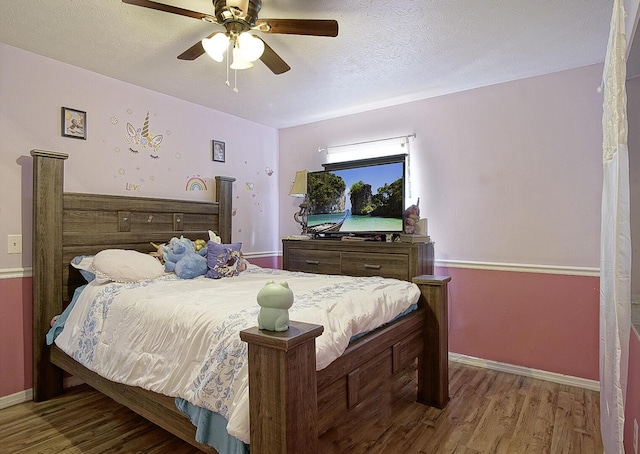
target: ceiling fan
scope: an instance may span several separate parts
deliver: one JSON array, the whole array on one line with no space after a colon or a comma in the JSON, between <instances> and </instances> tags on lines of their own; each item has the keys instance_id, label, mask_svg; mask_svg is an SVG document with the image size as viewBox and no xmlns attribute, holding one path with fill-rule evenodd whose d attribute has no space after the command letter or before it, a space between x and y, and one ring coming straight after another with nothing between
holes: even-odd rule
<instances>
[{"instance_id":1,"label":"ceiling fan","mask_svg":"<svg viewBox=\"0 0 640 454\"><path fill-rule=\"evenodd\" d=\"M227 46L230 41L234 46L234 60L236 60L236 51L243 38L263 50L258 58L275 74L281 74L291 69L289 65L269 46L258 36L246 33L250 30L256 30L263 33L304 35L334 37L338 35L338 23L334 20L300 19L258 19L258 14L261 8L262 0L212 0L214 8L214 15L201 13L148 0L121 0L125 3L193 18L224 26L226 32L214 32L202 41L197 43L177 57L182 60L194 60L205 53L205 45L213 41L225 41ZM206 48L207 53L218 61L222 61L222 51L220 51L219 59Z\"/></svg>"}]
</instances>

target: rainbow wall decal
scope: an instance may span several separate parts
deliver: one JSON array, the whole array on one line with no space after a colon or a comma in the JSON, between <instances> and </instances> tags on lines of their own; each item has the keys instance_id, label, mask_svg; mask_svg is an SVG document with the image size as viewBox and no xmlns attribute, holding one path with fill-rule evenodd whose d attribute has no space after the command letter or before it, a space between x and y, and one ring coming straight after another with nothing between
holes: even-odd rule
<instances>
[{"instance_id":1,"label":"rainbow wall decal","mask_svg":"<svg viewBox=\"0 0 640 454\"><path fill-rule=\"evenodd\" d=\"M187 182L185 190L188 191L206 191L207 189L206 183L202 178L196 177L191 177Z\"/></svg>"}]
</instances>

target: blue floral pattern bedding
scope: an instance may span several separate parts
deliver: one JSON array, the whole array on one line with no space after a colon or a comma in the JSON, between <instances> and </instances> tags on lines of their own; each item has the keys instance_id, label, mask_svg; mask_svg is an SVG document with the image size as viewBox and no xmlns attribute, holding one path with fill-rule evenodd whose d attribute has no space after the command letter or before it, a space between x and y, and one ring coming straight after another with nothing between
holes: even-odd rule
<instances>
[{"instance_id":1,"label":"blue floral pattern bedding","mask_svg":"<svg viewBox=\"0 0 640 454\"><path fill-rule=\"evenodd\" d=\"M417 285L392 279L317 275L265 269L251 265L237 277L216 280L204 278L181 280L169 274L152 281L130 284L114 283L100 284L93 282L88 284L69 315L64 329L55 342L61 349L88 368L113 381L141 387L183 399L195 405L218 413L226 419L228 433L247 444L249 440L247 345L239 339L239 331L257 325L258 307L255 296L268 280L287 281L296 298L289 312L292 320L321 324L326 329L316 342L317 368L322 369L343 353L353 335L369 331L391 320L417 302L419 295Z\"/></svg>"}]
</instances>

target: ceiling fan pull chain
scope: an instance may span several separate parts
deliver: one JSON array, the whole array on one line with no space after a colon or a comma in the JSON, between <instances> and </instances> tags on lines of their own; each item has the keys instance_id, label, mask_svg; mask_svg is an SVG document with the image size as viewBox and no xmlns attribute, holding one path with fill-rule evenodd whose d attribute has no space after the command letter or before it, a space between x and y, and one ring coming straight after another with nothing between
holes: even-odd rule
<instances>
[{"instance_id":1,"label":"ceiling fan pull chain","mask_svg":"<svg viewBox=\"0 0 640 454\"><path fill-rule=\"evenodd\" d=\"M230 87L229 74L229 64L230 66L229 60L230 62L229 56L229 52L227 47L226 64L226 82L225 82L228 87Z\"/></svg>"},{"instance_id":2,"label":"ceiling fan pull chain","mask_svg":"<svg viewBox=\"0 0 640 454\"><path fill-rule=\"evenodd\" d=\"M237 82L237 70L234 69L234 86L233 91L234 93L238 93Z\"/></svg>"}]
</instances>

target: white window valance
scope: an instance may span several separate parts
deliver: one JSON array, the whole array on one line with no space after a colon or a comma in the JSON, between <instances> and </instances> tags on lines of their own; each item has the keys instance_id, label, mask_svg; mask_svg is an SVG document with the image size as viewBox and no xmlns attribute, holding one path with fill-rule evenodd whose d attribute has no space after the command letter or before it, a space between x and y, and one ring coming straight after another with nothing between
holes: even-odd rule
<instances>
[{"instance_id":1,"label":"white window valance","mask_svg":"<svg viewBox=\"0 0 640 454\"><path fill-rule=\"evenodd\" d=\"M326 153L326 163L341 162L404 154L409 155L409 142L416 137L416 134L408 135L347 144L319 147L317 151Z\"/></svg>"},{"instance_id":2,"label":"white window valance","mask_svg":"<svg viewBox=\"0 0 640 454\"><path fill-rule=\"evenodd\" d=\"M410 162L410 142L416 138L416 133L413 134L340 145L319 147L317 151L326 153L326 164L336 163L383 157L405 155L405 200L410 200L412 196L411 171Z\"/></svg>"}]
</instances>

